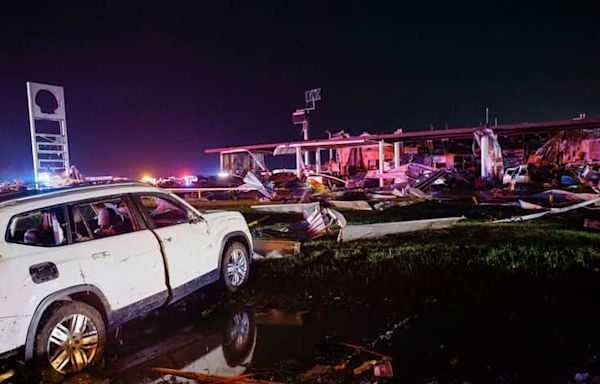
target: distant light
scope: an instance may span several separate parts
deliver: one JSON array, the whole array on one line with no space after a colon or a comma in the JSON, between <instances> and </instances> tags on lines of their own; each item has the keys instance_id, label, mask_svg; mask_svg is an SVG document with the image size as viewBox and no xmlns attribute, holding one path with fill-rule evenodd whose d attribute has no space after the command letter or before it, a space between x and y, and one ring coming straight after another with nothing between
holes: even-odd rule
<instances>
[{"instance_id":1,"label":"distant light","mask_svg":"<svg viewBox=\"0 0 600 384\"><path fill-rule=\"evenodd\" d=\"M198 177L193 175L183 175L181 179L183 180L186 187L198 182Z\"/></svg>"},{"instance_id":2,"label":"distant light","mask_svg":"<svg viewBox=\"0 0 600 384\"><path fill-rule=\"evenodd\" d=\"M38 174L38 178L37 181L42 182L46 182L50 181L50 176L49 174L45 172L42 172Z\"/></svg>"},{"instance_id":3,"label":"distant light","mask_svg":"<svg viewBox=\"0 0 600 384\"><path fill-rule=\"evenodd\" d=\"M156 184L156 179L148 175L144 175L141 180L143 182L149 183L152 184Z\"/></svg>"},{"instance_id":4,"label":"distant light","mask_svg":"<svg viewBox=\"0 0 600 384\"><path fill-rule=\"evenodd\" d=\"M229 173L227 172L219 172L218 175L220 178L224 178L229 177Z\"/></svg>"}]
</instances>

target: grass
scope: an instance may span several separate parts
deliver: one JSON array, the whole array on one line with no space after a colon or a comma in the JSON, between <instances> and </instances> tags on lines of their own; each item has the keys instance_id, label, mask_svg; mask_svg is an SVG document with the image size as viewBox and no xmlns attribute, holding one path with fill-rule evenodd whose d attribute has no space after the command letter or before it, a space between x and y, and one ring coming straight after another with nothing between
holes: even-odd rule
<instances>
[{"instance_id":1,"label":"grass","mask_svg":"<svg viewBox=\"0 0 600 384\"><path fill-rule=\"evenodd\" d=\"M388 290L406 283L435 285L441 280L455 281L496 279L500 277L515 276L519 278L556 279L569 275L597 277L600 264L600 234L568 228L558 223L537 221L524 223L499 225L475 221L470 221L447 230L427 231L389 236L376 240L359 241L339 244L331 237L304 243L299 256L263 263L257 269L257 283L281 289L307 286L312 290L338 288L342 290L381 288Z\"/></svg>"},{"instance_id":2,"label":"grass","mask_svg":"<svg viewBox=\"0 0 600 384\"><path fill-rule=\"evenodd\" d=\"M328 290L355 291L359 294L372 289L393 290L406 283L414 286L461 285L475 281L490 285L507 278L517 281L544 280L551 283L555 281L598 281L600 264L600 233L582 230L582 215L597 216L595 211L582 211L515 224L492 224L491 220L530 213L516 208L492 206L477 206L468 201L427 201L407 206L390 208L383 211L342 211L350 225L456 216L467 216L466 220L451 229L419 232L388 236L375 240L367 240L338 244L334 233L324 238L303 243L298 256L261 263L255 270L254 286L263 291L293 290ZM268 216L259 226L277 228L286 223L300 221L303 216L296 214L259 213L248 207L233 207L251 221Z\"/></svg>"}]
</instances>

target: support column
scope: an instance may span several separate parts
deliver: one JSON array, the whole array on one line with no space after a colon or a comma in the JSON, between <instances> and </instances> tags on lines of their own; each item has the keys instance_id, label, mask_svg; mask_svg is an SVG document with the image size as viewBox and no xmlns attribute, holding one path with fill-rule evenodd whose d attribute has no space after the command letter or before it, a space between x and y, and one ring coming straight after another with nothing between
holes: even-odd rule
<instances>
[{"instance_id":1,"label":"support column","mask_svg":"<svg viewBox=\"0 0 600 384\"><path fill-rule=\"evenodd\" d=\"M315 157L316 173L320 174L321 172L321 148L317 148L315 153Z\"/></svg>"},{"instance_id":2,"label":"support column","mask_svg":"<svg viewBox=\"0 0 600 384\"><path fill-rule=\"evenodd\" d=\"M307 117L306 117L303 123L303 127L304 139L305 141L309 139L308 132L309 127L309 123ZM309 151L306 151L304 157L304 162L306 166L309 166L310 164Z\"/></svg>"},{"instance_id":3,"label":"support column","mask_svg":"<svg viewBox=\"0 0 600 384\"><path fill-rule=\"evenodd\" d=\"M488 167L489 159L489 137L487 134L483 134L480 141L481 145L481 177L485 179L489 177L489 171Z\"/></svg>"},{"instance_id":4,"label":"support column","mask_svg":"<svg viewBox=\"0 0 600 384\"><path fill-rule=\"evenodd\" d=\"M384 142L383 140L379 142L379 171L380 175L383 175L384 171ZM382 187L384 186L384 180L382 176L380 176L379 179L379 186Z\"/></svg>"},{"instance_id":5,"label":"support column","mask_svg":"<svg viewBox=\"0 0 600 384\"><path fill-rule=\"evenodd\" d=\"M401 161L400 158L400 142L394 142L394 167L399 169Z\"/></svg>"},{"instance_id":6,"label":"support column","mask_svg":"<svg viewBox=\"0 0 600 384\"><path fill-rule=\"evenodd\" d=\"M302 159L302 149L301 151L300 147L296 147L296 175L298 178L302 177L302 170L303 166Z\"/></svg>"}]
</instances>

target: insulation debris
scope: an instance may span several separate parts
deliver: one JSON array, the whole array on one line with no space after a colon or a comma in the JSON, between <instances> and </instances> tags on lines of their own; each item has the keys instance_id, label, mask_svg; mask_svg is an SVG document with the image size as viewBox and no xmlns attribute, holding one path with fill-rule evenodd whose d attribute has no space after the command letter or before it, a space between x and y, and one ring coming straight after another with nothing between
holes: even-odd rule
<instances>
[{"instance_id":1,"label":"insulation debris","mask_svg":"<svg viewBox=\"0 0 600 384\"><path fill-rule=\"evenodd\" d=\"M461 220L466 218L462 216L460 217L453 217L432 219L396 222L359 225L348 225L341 229L338 236L338 242L343 242L364 239L375 239L386 235L395 234L418 231L430 229L439 229L451 227Z\"/></svg>"},{"instance_id":2,"label":"insulation debris","mask_svg":"<svg viewBox=\"0 0 600 384\"><path fill-rule=\"evenodd\" d=\"M565 207L559 208L551 208L545 211L538 213L528 215L518 216L511 217L511 218L493 221L493 223L508 223L525 221L540 218L546 215L551 214L558 214L567 212L594 205L600 205L600 197L585 201Z\"/></svg>"},{"instance_id":3,"label":"insulation debris","mask_svg":"<svg viewBox=\"0 0 600 384\"><path fill-rule=\"evenodd\" d=\"M268 212L285 213L302 213L309 210L312 210L319 207L319 202L314 202L312 203L304 203L284 204L252 205L251 208L258 211Z\"/></svg>"}]
</instances>

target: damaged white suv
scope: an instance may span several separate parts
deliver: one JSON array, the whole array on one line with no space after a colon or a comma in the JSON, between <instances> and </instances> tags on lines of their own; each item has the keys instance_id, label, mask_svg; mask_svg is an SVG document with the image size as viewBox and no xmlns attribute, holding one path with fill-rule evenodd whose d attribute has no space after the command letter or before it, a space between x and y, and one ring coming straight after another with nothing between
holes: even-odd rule
<instances>
[{"instance_id":1,"label":"damaged white suv","mask_svg":"<svg viewBox=\"0 0 600 384\"><path fill-rule=\"evenodd\" d=\"M73 187L30 196L17 196L0 202L0 227L4 234L0 240L0 357L20 354L27 360L36 360L62 374L78 371L99 361L103 352L107 334L122 323L162 306L173 303L204 286L220 280L229 291L236 292L248 280L252 249L251 235L244 219L238 212L200 212L180 198L161 189L138 183L122 183Z\"/></svg>"}]
</instances>

